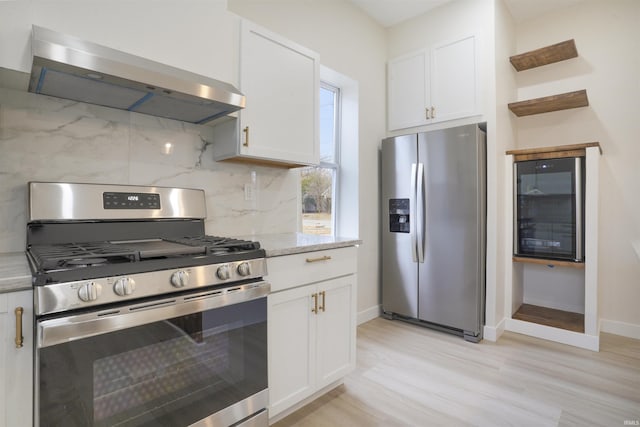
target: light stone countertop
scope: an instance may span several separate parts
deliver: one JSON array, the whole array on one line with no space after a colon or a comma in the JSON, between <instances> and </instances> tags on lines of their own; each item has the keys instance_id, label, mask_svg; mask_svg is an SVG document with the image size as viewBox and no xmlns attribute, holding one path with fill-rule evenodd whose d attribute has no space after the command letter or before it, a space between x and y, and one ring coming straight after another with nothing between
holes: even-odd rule
<instances>
[{"instance_id":1,"label":"light stone countertop","mask_svg":"<svg viewBox=\"0 0 640 427\"><path fill-rule=\"evenodd\" d=\"M32 277L26 256L24 252L13 252L9 253L0 253L0 293L11 292L32 289Z\"/></svg>"},{"instance_id":2,"label":"light stone countertop","mask_svg":"<svg viewBox=\"0 0 640 427\"><path fill-rule=\"evenodd\" d=\"M273 257L301 253L324 250L358 245L363 242L357 238L339 237L298 233L282 233L280 234L268 234L245 236L239 236L239 238L247 240L258 241L266 253L266 257Z\"/></svg>"}]
</instances>

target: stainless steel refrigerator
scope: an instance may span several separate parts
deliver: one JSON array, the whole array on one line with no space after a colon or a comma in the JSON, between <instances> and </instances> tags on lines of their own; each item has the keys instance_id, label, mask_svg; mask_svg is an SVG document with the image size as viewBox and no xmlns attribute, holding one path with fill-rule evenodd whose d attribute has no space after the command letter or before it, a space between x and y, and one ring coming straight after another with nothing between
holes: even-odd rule
<instances>
[{"instance_id":1,"label":"stainless steel refrigerator","mask_svg":"<svg viewBox=\"0 0 640 427\"><path fill-rule=\"evenodd\" d=\"M382 141L381 165L382 190L382 304L385 317L401 319L463 335L466 340L476 342L481 341L485 306L486 186L486 134L482 125L475 124L389 138Z\"/></svg>"}]
</instances>

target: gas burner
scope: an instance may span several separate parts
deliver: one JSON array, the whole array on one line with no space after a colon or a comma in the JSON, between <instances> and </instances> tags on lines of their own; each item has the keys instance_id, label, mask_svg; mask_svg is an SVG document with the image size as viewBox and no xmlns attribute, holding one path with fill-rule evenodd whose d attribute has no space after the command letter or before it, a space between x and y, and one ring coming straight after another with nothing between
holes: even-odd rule
<instances>
[{"instance_id":1,"label":"gas burner","mask_svg":"<svg viewBox=\"0 0 640 427\"><path fill-rule=\"evenodd\" d=\"M210 250L209 254L212 255L224 255L230 252L231 250L227 248L215 248L217 249Z\"/></svg>"},{"instance_id":2,"label":"gas burner","mask_svg":"<svg viewBox=\"0 0 640 427\"><path fill-rule=\"evenodd\" d=\"M205 248L207 255L221 255L233 252L248 251L260 249L260 244L257 242L224 237L205 235L200 236L187 237L172 239L169 240L173 242L191 246L201 246Z\"/></svg>"},{"instance_id":3,"label":"gas burner","mask_svg":"<svg viewBox=\"0 0 640 427\"><path fill-rule=\"evenodd\" d=\"M80 258L76 258L78 259L73 259L64 261L64 266L75 267L87 267L101 265L107 262L107 258L90 258L86 259Z\"/></svg>"}]
</instances>

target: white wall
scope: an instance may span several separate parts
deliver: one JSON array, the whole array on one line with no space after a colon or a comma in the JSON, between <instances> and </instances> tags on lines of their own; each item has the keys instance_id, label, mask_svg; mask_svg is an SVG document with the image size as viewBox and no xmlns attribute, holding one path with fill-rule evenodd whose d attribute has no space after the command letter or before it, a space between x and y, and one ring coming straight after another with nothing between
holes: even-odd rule
<instances>
[{"instance_id":1,"label":"white wall","mask_svg":"<svg viewBox=\"0 0 640 427\"><path fill-rule=\"evenodd\" d=\"M602 330L640 337L640 280L640 200L638 189L640 178L640 119L640 79L640 3L636 0L588 0L518 24L516 32L518 53L574 38L580 57L559 63L518 73L517 79L519 100L582 89L586 89L590 103L589 107L517 118L517 147L524 148L561 145L596 141L600 142L603 152L600 169L599 278L599 310L602 321Z\"/></svg>"},{"instance_id":2,"label":"white wall","mask_svg":"<svg viewBox=\"0 0 640 427\"><path fill-rule=\"evenodd\" d=\"M384 29L346 0L279 0L275 1L255 0L229 0L229 10L236 13L319 53L322 64L358 82L359 88L359 230L341 230L346 235L359 237L363 242L358 251L358 309L361 319L378 315L379 299L379 181L378 152L380 141L385 135L385 84L386 34Z\"/></svg>"},{"instance_id":3,"label":"white wall","mask_svg":"<svg viewBox=\"0 0 640 427\"><path fill-rule=\"evenodd\" d=\"M505 169L505 151L515 148L516 134L515 120L506 106L516 97L516 81L515 72L508 60L509 56L516 54L515 24L503 0L495 0L493 45L494 49L492 60L493 69L490 93L495 94L490 100L489 118L487 123L493 123L494 146L487 148L492 151L493 166L488 166L488 180L493 187L493 194L489 192L488 208L494 208L494 215L488 214L488 236L495 235L495 240L488 239L488 245L496 245L488 248L488 252L496 254L493 272L495 276L491 277L491 268L487 268L488 273L487 284L487 303L485 337L497 339L504 328L504 317L512 314L505 309L505 284L510 282L506 277L506 263L511 262L512 244L504 224L511 224L512 207L505 202L505 183L512 177Z\"/></svg>"}]
</instances>

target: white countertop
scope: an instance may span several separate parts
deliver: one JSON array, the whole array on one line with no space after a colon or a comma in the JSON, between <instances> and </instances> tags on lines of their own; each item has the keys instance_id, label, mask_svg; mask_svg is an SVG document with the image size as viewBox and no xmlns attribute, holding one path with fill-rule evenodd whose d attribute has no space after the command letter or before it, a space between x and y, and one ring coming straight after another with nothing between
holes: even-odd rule
<instances>
[{"instance_id":1,"label":"white countertop","mask_svg":"<svg viewBox=\"0 0 640 427\"><path fill-rule=\"evenodd\" d=\"M18 291L30 289L32 288L32 277L26 256L23 252L12 252L10 253L0 253L0 293Z\"/></svg>"},{"instance_id":2,"label":"white countertop","mask_svg":"<svg viewBox=\"0 0 640 427\"><path fill-rule=\"evenodd\" d=\"M363 242L356 238L328 236L326 235L317 235L298 233L282 233L280 234L268 234L245 236L238 237L247 240L258 241L266 253L266 257L271 257L323 250L359 245Z\"/></svg>"}]
</instances>

